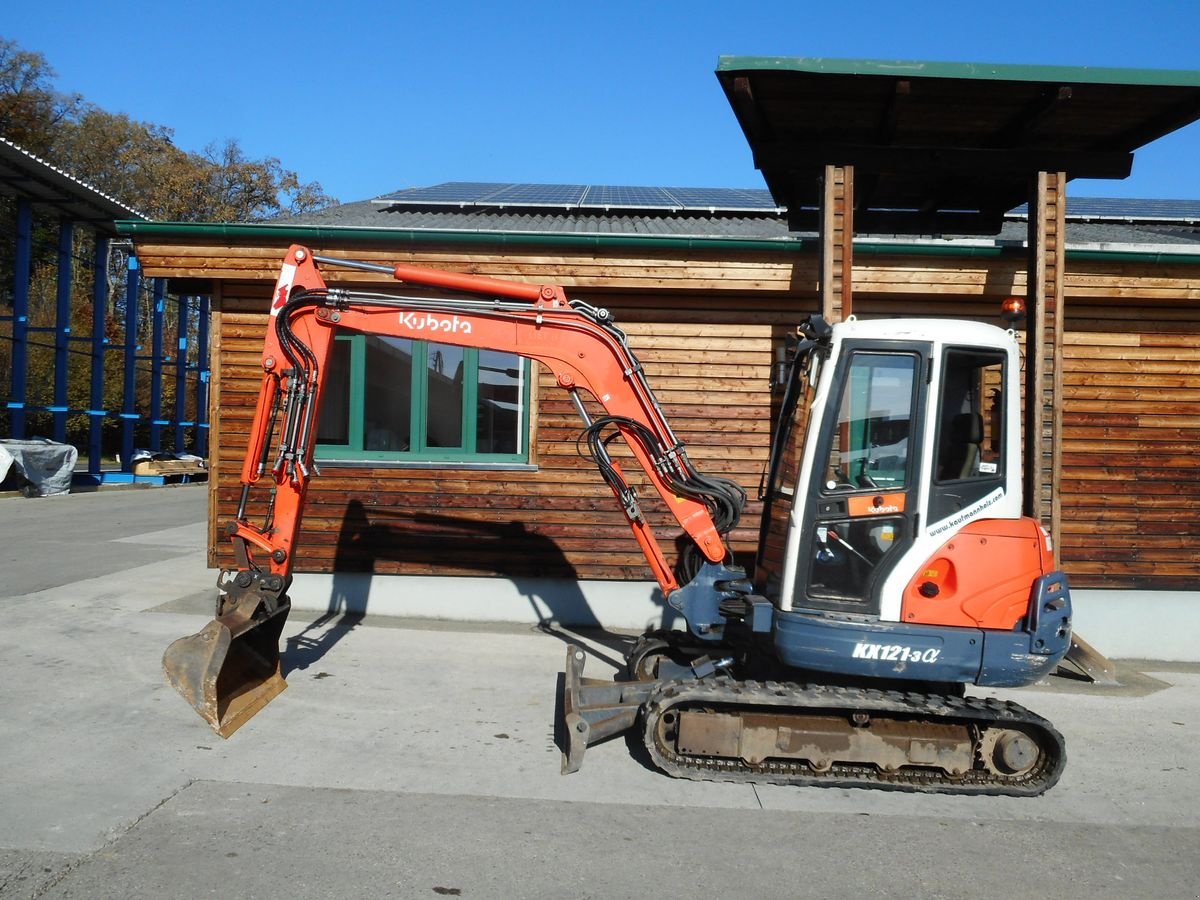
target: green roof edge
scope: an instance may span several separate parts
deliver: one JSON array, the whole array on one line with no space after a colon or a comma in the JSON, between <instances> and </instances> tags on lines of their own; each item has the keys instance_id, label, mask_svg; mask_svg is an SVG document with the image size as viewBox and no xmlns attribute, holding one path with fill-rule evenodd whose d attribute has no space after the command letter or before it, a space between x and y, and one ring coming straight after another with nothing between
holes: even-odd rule
<instances>
[{"instance_id":1,"label":"green roof edge","mask_svg":"<svg viewBox=\"0 0 1200 900\"><path fill-rule=\"evenodd\" d=\"M824 74L1018 81L1200 87L1200 70L1132 69L1103 67L1006 64L898 60L845 59L804 57L722 56L718 60L717 73L752 71L786 71Z\"/></svg>"},{"instance_id":2,"label":"green roof edge","mask_svg":"<svg viewBox=\"0 0 1200 900\"><path fill-rule=\"evenodd\" d=\"M675 249L797 253L816 248L817 240L812 237L792 237L771 239L690 237L602 234L557 234L492 231L469 232L446 230L390 229L259 224L150 222L124 219L115 223L119 235L136 238L223 238L239 240L274 238L282 243L300 243L352 241L398 245L415 244L510 247L569 247L583 249L612 248ZM996 257L1006 253L1026 253L1023 247L910 243L856 242L853 250L860 255L886 255ZM1162 251L1067 249L1069 259L1104 261L1132 261L1200 265L1200 254L1183 252L1177 254Z\"/></svg>"},{"instance_id":3,"label":"green roof edge","mask_svg":"<svg viewBox=\"0 0 1200 900\"><path fill-rule=\"evenodd\" d=\"M127 220L116 223L119 233L127 237L194 238L222 237L241 240L254 238L273 237L289 242L361 241L375 243L455 244L462 245L576 247L580 248L623 247L712 250L735 249L769 252L798 252L815 242L813 238L776 238L752 239L615 234L535 233L525 232L366 228L259 224L226 224L142 222Z\"/></svg>"}]
</instances>

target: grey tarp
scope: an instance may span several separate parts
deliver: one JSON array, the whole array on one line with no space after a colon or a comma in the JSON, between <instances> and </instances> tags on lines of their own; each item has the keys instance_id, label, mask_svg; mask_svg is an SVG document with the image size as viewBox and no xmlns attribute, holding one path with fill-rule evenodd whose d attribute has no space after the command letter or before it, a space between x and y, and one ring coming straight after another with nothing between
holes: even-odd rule
<instances>
[{"instance_id":1,"label":"grey tarp","mask_svg":"<svg viewBox=\"0 0 1200 900\"><path fill-rule=\"evenodd\" d=\"M70 445L58 443L45 439L26 440L0 440L0 482L9 481L33 496L48 496L70 492L73 473L78 455L76 448Z\"/></svg>"}]
</instances>

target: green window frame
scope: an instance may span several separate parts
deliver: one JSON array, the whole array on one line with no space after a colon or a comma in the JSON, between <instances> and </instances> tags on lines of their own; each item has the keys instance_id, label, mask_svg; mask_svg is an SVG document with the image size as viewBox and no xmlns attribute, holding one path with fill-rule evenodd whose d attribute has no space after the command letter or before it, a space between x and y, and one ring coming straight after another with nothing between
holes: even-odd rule
<instances>
[{"instance_id":1,"label":"green window frame","mask_svg":"<svg viewBox=\"0 0 1200 900\"><path fill-rule=\"evenodd\" d=\"M529 462L531 377L530 360L514 355L413 340L386 339L360 334L346 334L336 336L323 400L315 455L318 461L368 461L414 463L438 463L523 464ZM487 429L480 435L481 402L488 399L482 385L488 371L501 372L495 364L507 358L516 361L515 369L505 366L501 377L515 380L518 399L516 434L508 443L515 446L515 453L480 450L481 436L486 443ZM407 446L380 449L371 445L380 443L367 419L371 385L385 384L393 395L388 405L399 420L407 419ZM455 401L461 397L461 416L456 424L452 417L438 416L437 403L430 398L452 381ZM377 371L368 373L368 360L380 358L369 353L369 339L395 348L390 365L383 361L375 363ZM431 422L442 430L441 437L431 434ZM446 375L443 366L450 365L453 375Z\"/></svg>"}]
</instances>

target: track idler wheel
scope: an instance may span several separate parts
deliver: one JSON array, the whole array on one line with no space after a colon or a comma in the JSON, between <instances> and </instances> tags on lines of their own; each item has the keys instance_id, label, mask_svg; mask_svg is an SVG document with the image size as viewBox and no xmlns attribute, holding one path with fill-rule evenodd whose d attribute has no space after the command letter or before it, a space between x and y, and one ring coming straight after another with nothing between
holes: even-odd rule
<instances>
[{"instance_id":1,"label":"track idler wheel","mask_svg":"<svg viewBox=\"0 0 1200 900\"><path fill-rule=\"evenodd\" d=\"M1035 739L1021 730L1010 728L998 728L994 727L986 730L980 743L980 758L985 768L994 773L1006 776L1021 776L1031 771L1041 758L1041 752Z\"/></svg>"}]
</instances>

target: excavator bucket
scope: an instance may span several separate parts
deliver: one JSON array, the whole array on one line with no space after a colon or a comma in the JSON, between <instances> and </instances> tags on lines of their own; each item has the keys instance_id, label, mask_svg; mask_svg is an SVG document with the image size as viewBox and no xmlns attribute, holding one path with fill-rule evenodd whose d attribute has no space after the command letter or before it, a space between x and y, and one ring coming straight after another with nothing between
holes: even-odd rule
<instances>
[{"instance_id":1,"label":"excavator bucket","mask_svg":"<svg viewBox=\"0 0 1200 900\"><path fill-rule=\"evenodd\" d=\"M290 605L286 603L268 617L260 620L247 620L236 612L215 618L196 634L176 640L167 649L163 658L163 667L168 680L220 737L227 738L287 687L280 666L279 643Z\"/></svg>"}]
</instances>

